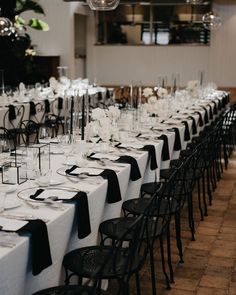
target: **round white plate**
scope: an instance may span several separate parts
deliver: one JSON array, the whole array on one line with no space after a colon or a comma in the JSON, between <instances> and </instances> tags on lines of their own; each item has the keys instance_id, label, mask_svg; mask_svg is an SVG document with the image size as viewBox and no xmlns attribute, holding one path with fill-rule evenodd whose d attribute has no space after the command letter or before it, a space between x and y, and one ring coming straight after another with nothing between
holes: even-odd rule
<instances>
[{"instance_id":1,"label":"round white plate","mask_svg":"<svg viewBox=\"0 0 236 295\"><path fill-rule=\"evenodd\" d=\"M59 185L65 183L65 180L61 179L52 179L51 178L50 183L49 185L52 186ZM40 186L45 187L43 186L47 186L47 184L41 183L40 181L36 180L35 182Z\"/></svg>"}]
</instances>

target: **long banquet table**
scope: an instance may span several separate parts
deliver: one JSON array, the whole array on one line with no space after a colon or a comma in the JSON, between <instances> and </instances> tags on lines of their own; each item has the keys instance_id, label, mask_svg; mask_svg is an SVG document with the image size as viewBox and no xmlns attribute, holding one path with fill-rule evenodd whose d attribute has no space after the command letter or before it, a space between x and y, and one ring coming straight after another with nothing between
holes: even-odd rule
<instances>
[{"instance_id":1,"label":"long banquet table","mask_svg":"<svg viewBox=\"0 0 236 295\"><path fill-rule=\"evenodd\" d=\"M192 138L192 120L188 118L189 114L193 115L197 124L197 133L205 126L201 127L198 125L199 115L190 110L184 110L177 114L168 121L162 124L162 130L157 130L149 131L150 140L146 136L140 139L136 138L137 142L155 146L156 156L158 168L153 172L150 168L150 160L147 151L127 150L122 150L123 153L134 157L137 161L141 174L141 178L135 182L129 179L131 166L129 164L110 162L105 167L116 171L121 191L122 200L116 203L110 204L106 203L107 180L99 178L95 181L90 178L75 182L64 176L57 173L58 169L64 166L65 156L60 154L54 153L51 154L52 171L52 178L62 183L57 187L75 188L79 190L87 192L91 227L91 234L83 239L78 239L77 230L75 204L63 204L58 208L41 203L38 204L37 209L33 209L29 202L21 200L17 197L17 193L30 186L28 181L18 186L15 191L7 194L7 199L20 206L5 211L3 214L16 215L32 215L36 218L43 219L48 219L47 226L52 259L52 265L44 270L39 274L35 276L32 275L31 259L31 249L29 236L16 236L14 239L14 247L2 247L0 242L0 283L1 295L26 295L31 294L36 291L48 287L63 284L64 273L62 267L62 261L65 254L69 251L76 248L91 245L96 245L99 241L98 228L101 222L108 219L120 216L123 201L138 196L140 191L141 184L159 179L160 170L169 167L170 160L179 157L180 151L174 151L174 147L175 133L166 130L174 126L179 129L182 149L184 149L189 141L184 141L184 126L180 123L183 119L187 120L191 136ZM162 134L166 134L168 138L170 159L162 161L163 140L155 138ZM97 162L91 162L90 165L105 169ZM214 120L224 110L218 110L217 114L211 119ZM58 145L51 144L51 151L56 150ZM221 93L216 101L219 102L225 94ZM205 109L199 108L198 109L204 117ZM215 104L209 100L205 103L210 104L213 108ZM210 107L206 107L209 116L210 112ZM121 152L117 147L117 154ZM76 156L76 147L74 150ZM155 134L152 138L151 134Z\"/></svg>"}]
</instances>

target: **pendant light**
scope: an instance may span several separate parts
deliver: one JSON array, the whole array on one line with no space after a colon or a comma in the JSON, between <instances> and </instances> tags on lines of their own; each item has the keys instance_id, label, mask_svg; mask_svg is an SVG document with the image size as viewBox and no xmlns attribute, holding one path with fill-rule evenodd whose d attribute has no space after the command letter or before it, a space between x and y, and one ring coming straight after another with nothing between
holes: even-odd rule
<instances>
[{"instance_id":1,"label":"pendant light","mask_svg":"<svg viewBox=\"0 0 236 295\"><path fill-rule=\"evenodd\" d=\"M186 3L188 4L195 5L200 4L204 1L202 0L186 0Z\"/></svg>"},{"instance_id":2,"label":"pendant light","mask_svg":"<svg viewBox=\"0 0 236 295\"><path fill-rule=\"evenodd\" d=\"M120 0L87 0L88 6L89 4L90 9L94 10L103 11L107 11L116 9L119 4Z\"/></svg>"},{"instance_id":3,"label":"pendant light","mask_svg":"<svg viewBox=\"0 0 236 295\"><path fill-rule=\"evenodd\" d=\"M0 16L0 32L0 36L10 36L12 33L12 29L13 25L11 21L8 18ZM1 16L1 8L0 10L0 14Z\"/></svg>"},{"instance_id":4,"label":"pendant light","mask_svg":"<svg viewBox=\"0 0 236 295\"><path fill-rule=\"evenodd\" d=\"M211 11L212 12L206 13L207 14L203 15L202 20L203 25L206 29L211 30L215 30L219 28L222 25L222 21L221 17Z\"/></svg>"}]
</instances>

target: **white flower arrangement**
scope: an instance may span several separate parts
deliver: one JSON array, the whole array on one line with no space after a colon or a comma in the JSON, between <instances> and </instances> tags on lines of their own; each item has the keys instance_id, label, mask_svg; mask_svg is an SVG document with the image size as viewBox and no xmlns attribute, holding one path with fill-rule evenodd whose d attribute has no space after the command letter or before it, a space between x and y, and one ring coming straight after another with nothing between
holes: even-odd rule
<instances>
[{"instance_id":1,"label":"white flower arrangement","mask_svg":"<svg viewBox=\"0 0 236 295\"><path fill-rule=\"evenodd\" d=\"M197 97L199 93L200 83L198 80L190 80L192 81L188 81L186 89L188 91L189 95L193 97Z\"/></svg>"},{"instance_id":2,"label":"white flower arrangement","mask_svg":"<svg viewBox=\"0 0 236 295\"><path fill-rule=\"evenodd\" d=\"M93 108L91 115L91 119L95 121L98 120L96 121L101 121L102 119L106 117L106 111L103 109L99 108L95 108L94 110Z\"/></svg>"},{"instance_id":3,"label":"white flower arrangement","mask_svg":"<svg viewBox=\"0 0 236 295\"><path fill-rule=\"evenodd\" d=\"M200 81L196 80L190 80L192 81L188 81L187 86L186 88L188 89L186 90L190 90L188 91L198 89L200 86Z\"/></svg>"},{"instance_id":4,"label":"white flower arrangement","mask_svg":"<svg viewBox=\"0 0 236 295\"><path fill-rule=\"evenodd\" d=\"M160 87L159 86L157 93L158 97L163 98L167 96L168 94L168 93L167 89Z\"/></svg>"},{"instance_id":5,"label":"white flower arrangement","mask_svg":"<svg viewBox=\"0 0 236 295\"><path fill-rule=\"evenodd\" d=\"M156 96L152 96L148 98L148 104L154 104L158 101L157 100Z\"/></svg>"},{"instance_id":6,"label":"white flower arrangement","mask_svg":"<svg viewBox=\"0 0 236 295\"><path fill-rule=\"evenodd\" d=\"M109 106L107 111L106 112L107 116L111 119L112 122L113 120L116 121L120 118L120 111L118 107L113 106Z\"/></svg>"},{"instance_id":7,"label":"white flower arrangement","mask_svg":"<svg viewBox=\"0 0 236 295\"><path fill-rule=\"evenodd\" d=\"M91 136L96 136L100 137L103 142L108 142L111 138L115 139L118 133L115 126L113 126L113 122L118 120L120 116L120 111L117 107L111 106L106 110L99 108L97 108L92 110L91 118L92 120L88 125L86 128L86 137L88 141Z\"/></svg>"},{"instance_id":8,"label":"white flower arrangement","mask_svg":"<svg viewBox=\"0 0 236 295\"><path fill-rule=\"evenodd\" d=\"M143 89L143 96L147 98L151 96L152 94L153 96L153 89L149 87L147 87Z\"/></svg>"}]
</instances>

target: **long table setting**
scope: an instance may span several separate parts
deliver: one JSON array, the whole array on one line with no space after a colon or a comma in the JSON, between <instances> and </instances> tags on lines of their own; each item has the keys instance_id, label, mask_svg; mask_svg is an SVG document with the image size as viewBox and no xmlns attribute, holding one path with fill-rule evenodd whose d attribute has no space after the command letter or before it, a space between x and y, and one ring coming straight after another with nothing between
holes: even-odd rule
<instances>
[{"instance_id":1,"label":"long table setting","mask_svg":"<svg viewBox=\"0 0 236 295\"><path fill-rule=\"evenodd\" d=\"M39 139L39 142L28 145L19 145L6 156L3 151L0 156L1 160L2 182L0 186L0 265L2 270L0 276L1 295L27 295L48 287L63 284L64 274L62 263L65 254L73 249L99 244L99 224L105 220L121 216L122 202L139 196L141 184L159 180L161 170L169 167L171 160L178 159L180 153L195 136L222 113L228 105L229 98L227 93L214 89L205 96L200 98L192 97L184 90L180 91L173 97L161 96L157 99L152 91L147 89L142 91L147 94L146 102L132 107L121 109L116 105L103 109L99 108L90 109L90 114L85 126L81 126L81 119L78 126L79 132L72 132L76 129L69 128L68 132L53 138L49 137ZM17 163L17 167L8 166L9 161ZM17 181L13 175L13 170L18 172ZM82 128L84 128L84 138L82 138ZM56 87L55 81L50 82ZM79 113L82 117L86 115Z\"/></svg>"}]
</instances>

